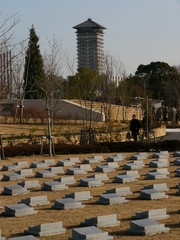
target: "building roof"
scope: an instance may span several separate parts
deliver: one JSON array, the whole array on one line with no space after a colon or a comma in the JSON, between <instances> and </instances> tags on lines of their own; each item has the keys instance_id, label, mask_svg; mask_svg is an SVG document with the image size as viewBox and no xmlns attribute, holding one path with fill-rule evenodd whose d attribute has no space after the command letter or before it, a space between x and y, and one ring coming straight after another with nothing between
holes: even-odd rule
<instances>
[{"instance_id":1,"label":"building roof","mask_svg":"<svg viewBox=\"0 0 180 240\"><path fill-rule=\"evenodd\" d=\"M84 22L73 27L75 29L92 28L99 29L107 29L105 27L91 20L91 18L88 18L87 21Z\"/></svg>"}]
</instances>

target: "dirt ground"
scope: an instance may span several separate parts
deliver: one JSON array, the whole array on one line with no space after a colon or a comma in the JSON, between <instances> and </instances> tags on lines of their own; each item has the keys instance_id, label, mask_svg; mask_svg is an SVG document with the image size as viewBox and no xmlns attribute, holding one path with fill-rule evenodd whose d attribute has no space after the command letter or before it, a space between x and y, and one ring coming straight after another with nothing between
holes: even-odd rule
<instances>
[{"instance_id":1,"label":"dirt ground","mask_svg":"<svg viewBox=\"0 0 180 240\"><path fill-rule=\"evenodd\" d=\"M144 239L151 239L160 240L168 239L179 240L180 232L180 205L180 196L176 195L177 190L176 186L180 183L180 178L175 177L175 170L178 168L173 165L174 159L171 152L169 160L170 164L168 168L171 176L167 179L157 180L145 180L145 176L148 171L152 169L148 165L151 160L152 153L149 153L149 158L143 162L145 162L145 167L141 170L139 170L140 177L138 181L127 184L123 184L113 183L113 178L120 173L123 172L122 167L124 163L129 161L130 154L126 153L126 160L119 163L119 168L115 171L111 173L107 173L109 180L105 182L104 186L100 187L94 187L90 188L86 187L79 187L79 179L96 173L94 171L96 165L92 163L92 171L85 175L81 175L75 176L76 183L65 190L54 192L49 191L33 190L28 194L13 196L0 195L0 205L3 207L7 205L19 203L21 199L36 196L47 195L48 199L52 203L47 206L39 206L34 208L39 212L36 214L31 216L17 217L6 217L2 215L4 209L0 210L0 227L3 237L10 237L23 235L24 230L28 229L28 226L34 226L43 223L62 221L63 225L66 230L65 234L40 238L38 239L57 240L59 239L66 240L72 235L72 229L79 226L84 219L109 214L117 214L117 217L121 224L117 227L102 228L102 230L109 232L114 238L114 240L121 239L127 240ZM170 228L169 233L150 236L130 236L127 232L128 227L129 229L131 217L138 211L142 211L160 208L166 208L170 218L160 221ZM79 191L87 191L88 189L91 193L93 199L81 202L86 206L82 209L66 210L55 210L50 207L53 206L53 201L62 197L66 194ZM104 193L107 189L111 189L117 187L122 187L125 186L129 186L133 194L125 198L129 200L127 204L107 206L98 204L97 201L100 194ZM140 189L144 186L153 184L156 183L167 183L169 190L167 193L170 198L158 200L141 200L138 198ZM50 158L44 155L43 156L21 157L11 158L1 161L1 166L19 161L28 161L29 165L33 161L39 161ZM81 161L86 157L97 155L103 155L105 160L97 164L100 165L106 162L108 156L114 155L115 153L109 154L94 154L72 155L61 155L53 157L56 163L60 160L66 159L73 156L79 156ZM26 178L26 180L34 179L38 179L41 184L44 182L51 181L59 178L65 174L61 174L53 179L31 178ZM3 191L4 186L17 184L18 181L1 181L0 186ZM63 167L66 173L67 167ZM7 172L1 171L1 175ZM35 173L37 169L33 169L34 173Z\"/></svg>"}]
</instances>

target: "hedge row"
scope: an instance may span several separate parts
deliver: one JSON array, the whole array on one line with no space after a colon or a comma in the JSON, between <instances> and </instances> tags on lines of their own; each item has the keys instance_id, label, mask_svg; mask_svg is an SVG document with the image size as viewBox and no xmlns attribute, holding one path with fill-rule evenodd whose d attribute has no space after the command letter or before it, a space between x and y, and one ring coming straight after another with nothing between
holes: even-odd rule
<instances>
[{"instance_id":1,"label":"hedge row","mask_svg":"<svg viewBox=\"0 0 180 240\"><path fill-rule=\"evenodd\" d=\"M175 151L180 150L180 141L176 140L172 140L170 141L164 141L156 143L143 144L139 142L109 142L99 143L87 145L83 145L61 144L56 144L55 146L55 150L56 154L71 154L92 153L100 153L121 152L128 152L155 151L162 150ZM22 144L24 145L17 146L13 146L9 147L10 146L4 147L5 157L26 156L39 155L41 146L39 145L34 145ZM45 145L44 147L43 154L47 154L49 153L48 146L49 145Z\"/></svg>"}]
</instances>

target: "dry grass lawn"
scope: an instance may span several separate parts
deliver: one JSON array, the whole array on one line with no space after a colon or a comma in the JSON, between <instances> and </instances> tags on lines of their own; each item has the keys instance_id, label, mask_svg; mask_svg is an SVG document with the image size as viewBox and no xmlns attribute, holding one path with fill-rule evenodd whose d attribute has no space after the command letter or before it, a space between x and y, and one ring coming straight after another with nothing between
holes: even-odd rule
<instances>
[{"instance_id":1,"label":"dry grass lawn","mask_svg":"<svg viewBox=\"0 0 180 240\"><path fill-rule=\"evenodd\" d=\"M88 187L79 187L79 182L80 178L84 178L93 174L94 174L95 165L92 165L93 171L88 173L87 175L75 176L76 184L72 185L66 190L54 192L48 191L33 190L28 194L13 196L0 195L0 205L4 207L6 205L18 203L21 199L33 196L47 195L49 200L51 201L51 206L34 207L39 211L36 215L21 217L6 217L1 214L5 210L0 210L0 228L2 232L2 236L7 237L22 235L24 231L30 226L34 226L43 223L62 221L63 225L66 229L66 234L38 238L42 240L46 239L50 240L66 240L71 236L73 228L78 227L85 218L89 218L97 216L116 213L118 218L120 221L120 226L116 227L106 228L102 229L114 237L114 240L120 239L129 240L142 239L149 240L147 239L162 240L166 239L171 240L180 240L180 211L180 196L176 195L177 190L176 185L180 183L180 178L174 176L176 168L173 164L174 159L171 152L169 171L170 173L170 178L163 180L145 180L145 175L150 169L148 165L151 160L152 153L149 153L149 158L145 162L145 167L141 170L139 170L140 178L137 182L133 182L129 184L122 184L112 183L114 176L124 171L122 167L124 163L129 161L130 154L126 153L127 159L119 164L119 168L115 171L109 174L108 172L109 180L105 182L104 186L100 187L86 188ZM160 221L170 228L170 232L165 234L160 234L152 236L132 236L128 235L127 230L129 227L131 217L138 211L143 211L158 208L166 208L170 218ZM89 189L94 199L82 202L86 205L84 209L65 210L55 210L51 208L54 200L63 197L65 194L80 191L85 191ZM98 196L103 193L108 189L124 186L129 186L133 194L125 198L129 200L128 203L120 205L108 206L97 204ZM144 186L156 183L164 183L165 181L168 185L169 189L167 193L170 197L166 199L148 201L138 199L140 189ZM49 156L43 156L21 157L11 158L1 161L1 165L12 163L19 161L28 161L29 165L33 161L38 161L50 158ZM18 181L13 181L3 182L2 180L0 184L2 189L6 185L15 185ZM70 155L61 155L53 157L57 164L57 160L67 159ZM96 155L98 154L85 154L83 155L78 155L82 161L84 157ZM115 155L112 153L110 154L102 154L106 160L99 164L105 163L108 156ZM52 181L53 179L43 179L38 179L41 184L46 181ZM62 174L55 178L55 179L65 175ZM5 172L1 172L2 176ZM67 166L63 168L66 170ZM25 178L29 180L32 178Z\"/></svg>"}]
</instances>

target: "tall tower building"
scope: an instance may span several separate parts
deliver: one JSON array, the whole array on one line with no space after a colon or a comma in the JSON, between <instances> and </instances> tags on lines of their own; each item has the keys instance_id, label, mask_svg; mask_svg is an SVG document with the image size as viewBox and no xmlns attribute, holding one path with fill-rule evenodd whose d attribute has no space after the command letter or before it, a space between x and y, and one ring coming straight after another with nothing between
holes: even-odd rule
<instances>
[{"instance_id":1,"label":"tall tower building","mask_svg":"<svg viewBox=\"0 0 180 240\"><path fill-rule=\"evenodd\" d=\"M76 32L77 36L77 48L78 68L85 67L86 67L98 72L99 74L103 74L104 72L104 41L103 36L104 38L104 34L103 30L106 29L106 28L99 24L93 21L89 18L88 20L80 24L73 27L73 28L77 30Z\"/></svg>"}]
</instances>

